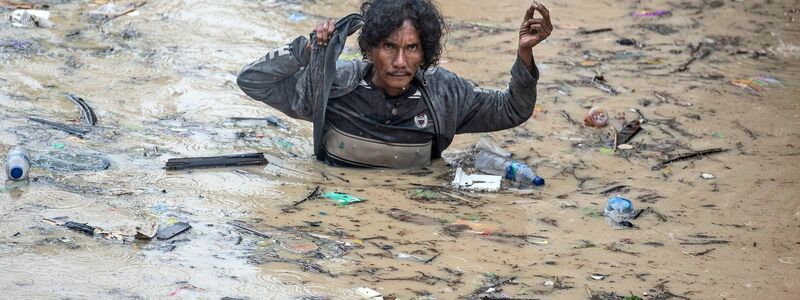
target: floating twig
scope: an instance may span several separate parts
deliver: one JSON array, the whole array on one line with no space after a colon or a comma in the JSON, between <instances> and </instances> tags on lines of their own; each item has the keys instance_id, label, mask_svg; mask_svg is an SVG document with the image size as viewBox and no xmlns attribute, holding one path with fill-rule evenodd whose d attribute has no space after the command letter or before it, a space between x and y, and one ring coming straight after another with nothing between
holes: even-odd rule
<instances>
[{"instance_id":1,"label":"floating twig","mask_svg":"<svg viewBox=\"0 0 800 300\"><path fill-rule=\"evenodd\" d=\"M634 252L626 251L621 248L620 248L618 244L614 242L610 243L612 244L607 245L605 249L613 252L617 252L627 254L634 256L638 256L640 254L636 252Z\"/></svg>"},{"instance_id":2,"label":"floating twig","mask_svg":"<svg viewBox=\"0 0 800 300\"><path fill-rule=\"evenodd\" d=\"M138 3L134 3L134 5L126 10L118 14L111 16L107 19L101 23L101 26L106 24L115 19L129 14L135 11L140 7L145 5L146 3L147 5L147 1L143 1Z\"/></svg>"},{"instance_id":3,"label":"floating twig","mask_svg":"<svg viewBox=\"0 0 800 300\"><path fill-rule=\"evenodd\" d=\"M638 114L640 118L640 123L646 123L648 121L647 119L641 111L642 110L640 110L636 108L633 108L630 110Z\"/></svg>"},{"instance_id":4,"label":"floating twig","mask_svg":"<svg viewBox=\"0 0 800 300\"><path fill-rule=\"evenodd\" d=\"M577 124L574 120L565 110L562 110L560 111L563 117L573 126Z\"/></svg>"},{"instance_id":5,"label":"floating twig","mask_svg":"<svg viewBox=\"0 0 800 300\"><path fill-rule=\"evenodd\" d=\"M93 109L88 105L84 99L76 95L72 94L67 94L67 98L78 106L81 112L81 118L82 122L86 125L92 126L96 125L97 121L97 117Z\"/></svg>"},{"instance_id":6,"label":"floating twig","mask_svg":"<svg viewBox=\"0 0 800 300\"><path fill-rule=\"evenodd\" d=\"M599 28L601 29L585 30L586 29L578 31L578 34L585 35L591 34L595 34L600 33L613 31L613 29L611 28Z\"/></svg>"},{"instance_id":7,"label":"floating twig","mask_svg":"<svg viewBox=\"0 0 800 300\"><path fill-rule=\"evenodd\" d=\"M422 263L427 264L428 264L435 259L441 255L442 254L438 253L436 255L427 260Z\"/></svg>"},{"instance_id":8,"label":"floating twig","mask_svg":"<svg viewBox=\"0 0 800 300\"><path fill-rule=\"evenodd\" d=\"M625 123L622 129L617 133L616 138L616 144L625 144L637 134L641 129L640 120L633 120L633 121Z\"/></svg>"},{"instance_id":9,"label":"floating twig","mask_svg":"<svg viewBox=\"0 0 800 300\"><path fill-rule=\"evenodd\" d=\"M685 63L671 72L672 73L684 72L688 70L689 65L700 59L701 59L705 58L711 54L711 50L707 49L705 49L697 55L694 55L698 53L693 49L692 57Z\"/></svg>"},{"instance_id":10,"label":"floating twig","mask_svg":"<svg viewBox=\"0 0 800 300\"><path fill-rule=\"evenodd\" d=\"M242 224L238 221L228 221L227 224L238 228L254 234L260 237L267 238L271 238L271 235L259 231L248 227Z\"/></svg>"},{"instance_id":11,"label":"floating twig","mask_svg":"<svg viewBox=\"0 0 800 300\"><path fill-rule=\"evenodd\" d=\"M520 239L527 242L529 238L545 239L549 239L548 237L544 236L537 235L523 234L511 234L494 232L489 236L494 236L504 238L515 238Z\"/></svg>"},{"instance_id":12,"label":"floating twig","mask_svg":"<svg viewBox=\"0 0 800 300\"><path fill-rule=\"evenodd\" d=\"M321 188L319 187L321 186L317 186L313 189L314 190L307 195L307 196L300 200L293 203L292 205L293 207L297 207L300 204L308 200L316 197L319 193Z\"/></svg>"},{"instance_id":13,"label":"floating twig","mask_svg":"<svg viewBox=\"0 0 800 300\"><path fill-rule=\"evenodd\" d=\"M89 133L89 130L79 127L72 126L60 123L50 121L34 117L29 117L29 120L45 125L49 126L55 129L61 130L74 135L80 138L82 138Z\"/></svg>"},{"instance_id":14,"label":"floating twig","mask_svg":"<svg viewBox=\"0 0 800 300\"><path fill-rule=\"evenodd\" d=\"M415 271L421 275L410 277L404 277L382 278L378 278L379 280L386 281L414 281L430 285L434 285L439 282L444 282L448 284L448 285L453 283L453 281L444 278L428 275L420 271Z\"/></svg>"},{"instance_id":15,"label":"floating twig","mask_svg":"<svg viewBox=\"0 0 800 300\"><path fill-rule=\"evenodd\" d=\"M667 216L657 211L651 207L647 207L647 208L642 209L637 212L634 217L634 219L637 219L641 214L646 212L649 213L654 214L661 222L665 222L668 220Z\"/></svg>"},{"instance_id":16,"label":"floating twig","mask_svg":"<svg viewBox=\"0 0 800 300\"><path fill-rule=\"evenodd\" d=\"M600 80L594 79L590 80L588 80L588 83L598 89L608 94L613 95L617 95L620 93L618 90L604 82Z\"/></svg>"},{"instance_id":17,"label":"floating twig","mask_svg":"<svg viewBox=\"0 0 800 300\"><path fill-rule=\"evenodd\" d=\"M495 289L498 287L509 284L512 284L517 277L515 276L509 277L500 277L488 284L485 284L475 290L470 294L462 298L469 299L481 299L480 295L491 289Z\"/></svg>"},{"instance_id":18,"label":"floating twig","mask_svg":"<svg viewBox=\"0 0 800 300\"><path fill-rule=\"evenodd\" d=\"M708 149L679 155L673 158L663 161L652 167L652 170L658 170L663 169L667 165L674 162L694 158L698 158L713 154L724 152L730 149L716 148Z\"/></svg>"},{"instance_id":19,"label":"floating twig","mask_svg":"<svg viewBox=\"0 0 800 300\"><path fill-rule=\"evenodd\" d=\"M703 251L690 254L693 256L702 256L711 252L715 250L717 248L710 248L710 249Z\"/></svg>"},{"instance_id":20,"label":"floating twig","mask_svg":"<svg viewBox=\"0 0 800 300\"><path fill-rule=\"evenodd\" d=\"M322 266L309 262L305 260L296 259L274 258L263 258L258 261L261 262L268 263L270 262L285 263L297 265L301 267L305 271L309 271L315 273L325 274L333 278L337 277L337 275L332 273L328 270L324 269Z\"/></svg>"},{"instance_id":21,"label":"floating twig","mask_svg":"<svg viewBox=\"0 0 800 300\"><path fill-rule=\"evenodd\" d=\"M752 138L750 139L756 140L757 138L755 134L752 131L745 127L737 121L733 121L734 124L739 128L749 135Z\"/></svg>"},{"instance_id":22,"label":"floating twig","mask_svg":"<svg viewBox=\"0 0 800 300\"><path fill-rule=\"evenodd\" d=\"M334 174L327 174L323 172L321 172L322 176L326 179L329 180L328 175L332 176L338 179L347 183L350 183L350 181L344 178Z\"/></svg>"},{"instance_id":23,"label":"floating twig","mask_svg":"<svg viewBox=\"0 0 800 300\"><path fill-rule=\"evenodd\" d=\"M729 244L730 242L731 241L723 240L708 240L706 241L686 242L682 242L679 244L684 245L703 245L722 244Z\"/></svg>"},{"instance_id":24,"label":"floating twig","mask_svg":"<svg viewBox=\"0 0 800 300\"><path fill-rule=\"evenodd\" d=\"M616 185L600 192L600 194L605 195L622 191L631 189L626 185Z\"/></svg>"},{"instance_id":25,"label":"floating twig","mask_svg":"<svg viewBox=\"0 0 800 300\"><path fill-rule=\"evenodd\" d=\"M674 120L664 123L672 130L686 137L692 138L696 138L696 136L683 129L677 126L678 122Z\"/></svg>"}]
</instances>

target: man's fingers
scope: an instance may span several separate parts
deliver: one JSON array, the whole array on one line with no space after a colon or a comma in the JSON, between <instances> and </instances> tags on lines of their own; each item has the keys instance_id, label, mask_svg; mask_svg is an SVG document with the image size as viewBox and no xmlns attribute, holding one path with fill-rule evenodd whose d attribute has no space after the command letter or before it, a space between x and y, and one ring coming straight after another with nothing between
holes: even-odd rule
<instances>
[{"instance_id":1,"label":"man's fingers","mask_svg":"<svg viewBox=\"0 0 800 300\"><path fill-rule=\"evenodd\" d=\"M316 26L314 31L316 35L316 40L318 45L321 45L322 43L322 30L324 23L321 23Z\"/></svg>"},{"instance_id":2,"label":"man's fingers","mask_svg":"<svg viewBox=\"0 0 800 300\"><path fill-rule=\"evenodd\" d=\"M321 37L320 41L322 45L326 45L329 40L330 21L323 23L320 34L322 36Z\"/></svg>"},{"instance_id":3,"label":"man's fingers","mask_svg":"<svg viewBox=\"0 0 800 300\"><path fill-rule=\"evenodd\" d=\"M545 31L542 25L538 24L534 24L529 27L529 29L530 33L536 35L540 35L544 33L545 33Z\"/></svg>"},{"instance_id":4,"label":"man's fingers","mask_svg":"<svg viewBox=\"0 0 800 300\"><path fill-rule=\"evenodd\" d=\"M539 4L537 8L537 10L542 16L545 22L549 24L550 22L551 24L550 18L550 14L548 9L543 5Z\"/></svg>"},{"instance_id":5,"label":"man's fingers","mask_svg":"<svg viewBox=\"0 0 800 300\"><path fill-rule=\"evenodd\" d=\"M324 45L328 40L328 31L327 24L328 23L325 22L318 24L315 29L316 36L318 45Z\"/></svg>"},{"instance_id":6,"label":"man's fingers","mask_svg":"<svg viewBox=\"0 0 800 300\"><path fill-rule=\"evenodd\" d=\"M551 22L549 10L543 5L540 5L539 11L543 18L542 17L543 22L541 24L543 25L545 33L549 36L551 33L553 29L552 22Z\"/></svg>"},{"instance_id":7,"label":"man's fingers","mask_svg":"<svg viewBox=\"0 0 800 300\"><path fill-rule=\"evenodd\" d=\"M526 21L532 18L534 18L533 17L535 10L535 6L536 2L534 1L532 5L528 8L524 17L523 21Z\"/></svg>"},{"instance_id":8,"label":"man's fingers","mask_svg":"<svg viewBox=\"0 0 800 300\"><path fill-rule=\"evenodd\" d=\"M333 36L333 34L335 30L335 22L334 20L330 20L328 23L328 31L326 35L327 37L326 46L327 44L327 43Z\"/></svg>"},{"instance_id":9,"label":"man's fingers","mask_svg":"<svg viewBox=\"0 0 800 300\"><path fill-rule=\"evenodd\" d=\"M332 20L331 19L328 23L328 27L329 35L333 33L335 29L335 22Z\"/></svg>"},{"instance_id":10,"label":"man's fingers","mask_svg":"<svg viewBox=\"0 0 800 300\"><path fill-rule=\"evenodd\" d=\"M544 24L544 20L541 18L533 18L529 20L528 21L528 25L533 24Z\"/></svg>"}]
</instances>

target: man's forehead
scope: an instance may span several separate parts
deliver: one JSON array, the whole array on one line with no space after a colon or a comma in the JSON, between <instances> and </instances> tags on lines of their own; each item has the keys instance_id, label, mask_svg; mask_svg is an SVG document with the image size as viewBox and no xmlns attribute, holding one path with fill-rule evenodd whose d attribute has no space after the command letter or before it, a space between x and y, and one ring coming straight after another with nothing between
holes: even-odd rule
<instances>
[{"instance_id":1,"label":"man's forehead","mask_svg":"<svg viewBox=\"0 0 800 300\"><path fill-rule=\"evenodd\" d=\"M388 36L383 39L384 42L401 43L399 42L412 43L418 43L420 39L419 37L419 33L413 25L409 21L405 21L402 26L394 31Z\"/></svg>"}]
</instances>

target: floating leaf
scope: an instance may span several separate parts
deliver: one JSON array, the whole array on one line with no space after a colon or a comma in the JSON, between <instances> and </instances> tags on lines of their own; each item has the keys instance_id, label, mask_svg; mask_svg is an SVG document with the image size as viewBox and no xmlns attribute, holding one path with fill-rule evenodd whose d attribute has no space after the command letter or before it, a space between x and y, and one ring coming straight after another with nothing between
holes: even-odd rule
<instances>
[{"instance_id":1,"label":"floating leaf","mask_svg":"<svg viewBox=\"0 0 800 300\"><path fill-rule=\"evenodd\" d=\"M607 147L602 147L597 150L600 152L600 153L610 155L614 155L615 153L615 149Z\"/></svg>"},{"instance_id":2,"label":"floating leaf","mask_svg":"<svg viewBox=\"0 0 800 300\"><path fill-rule=\"evenodd\" d=\"M592 217L601 217L603 216L603 212L597 209L593 208L583 208L582 210L584 214L584 215Z\"/></svg>"}]
</instances>

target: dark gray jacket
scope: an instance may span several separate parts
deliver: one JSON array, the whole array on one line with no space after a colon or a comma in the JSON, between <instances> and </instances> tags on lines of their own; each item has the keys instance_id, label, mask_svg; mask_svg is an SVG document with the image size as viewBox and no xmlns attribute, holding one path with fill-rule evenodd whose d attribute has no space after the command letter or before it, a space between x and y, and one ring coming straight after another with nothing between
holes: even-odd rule
<instances>
[{"instance_id":1,"label":"dark gray jacket","mask_svg":"<svg viewBox=\"0 0 800 300\"><path fill-rule=\"evenodd\" d=\"M249 96L283 112L290 117L314 122L314 143L315 155L320 158L325 127L325 113L328 98L340 97L354 90L371 65L367 62L356 60L348 61L336 60L344 47L347 36L358 30L364 23L359 15L350 15L337 22L336 31L326 47L319 47L313 41L311 51L305 47L310 40L301 36L285 46L271 50L262 58L246 66L238 76L237 82L242 91ZM438 157L451 143L455 134L496 131L514 127L528 120L532 114L536 100L536 86L539 74L536 67L530 72L518 58L511 69L511 81L507 91L486 90L442 68L433 67L417 72L416 78L431 114L436 135L434 143L434 157ZM310 38L315 41L313 33Z\"/></svg>"}]
</instances>

